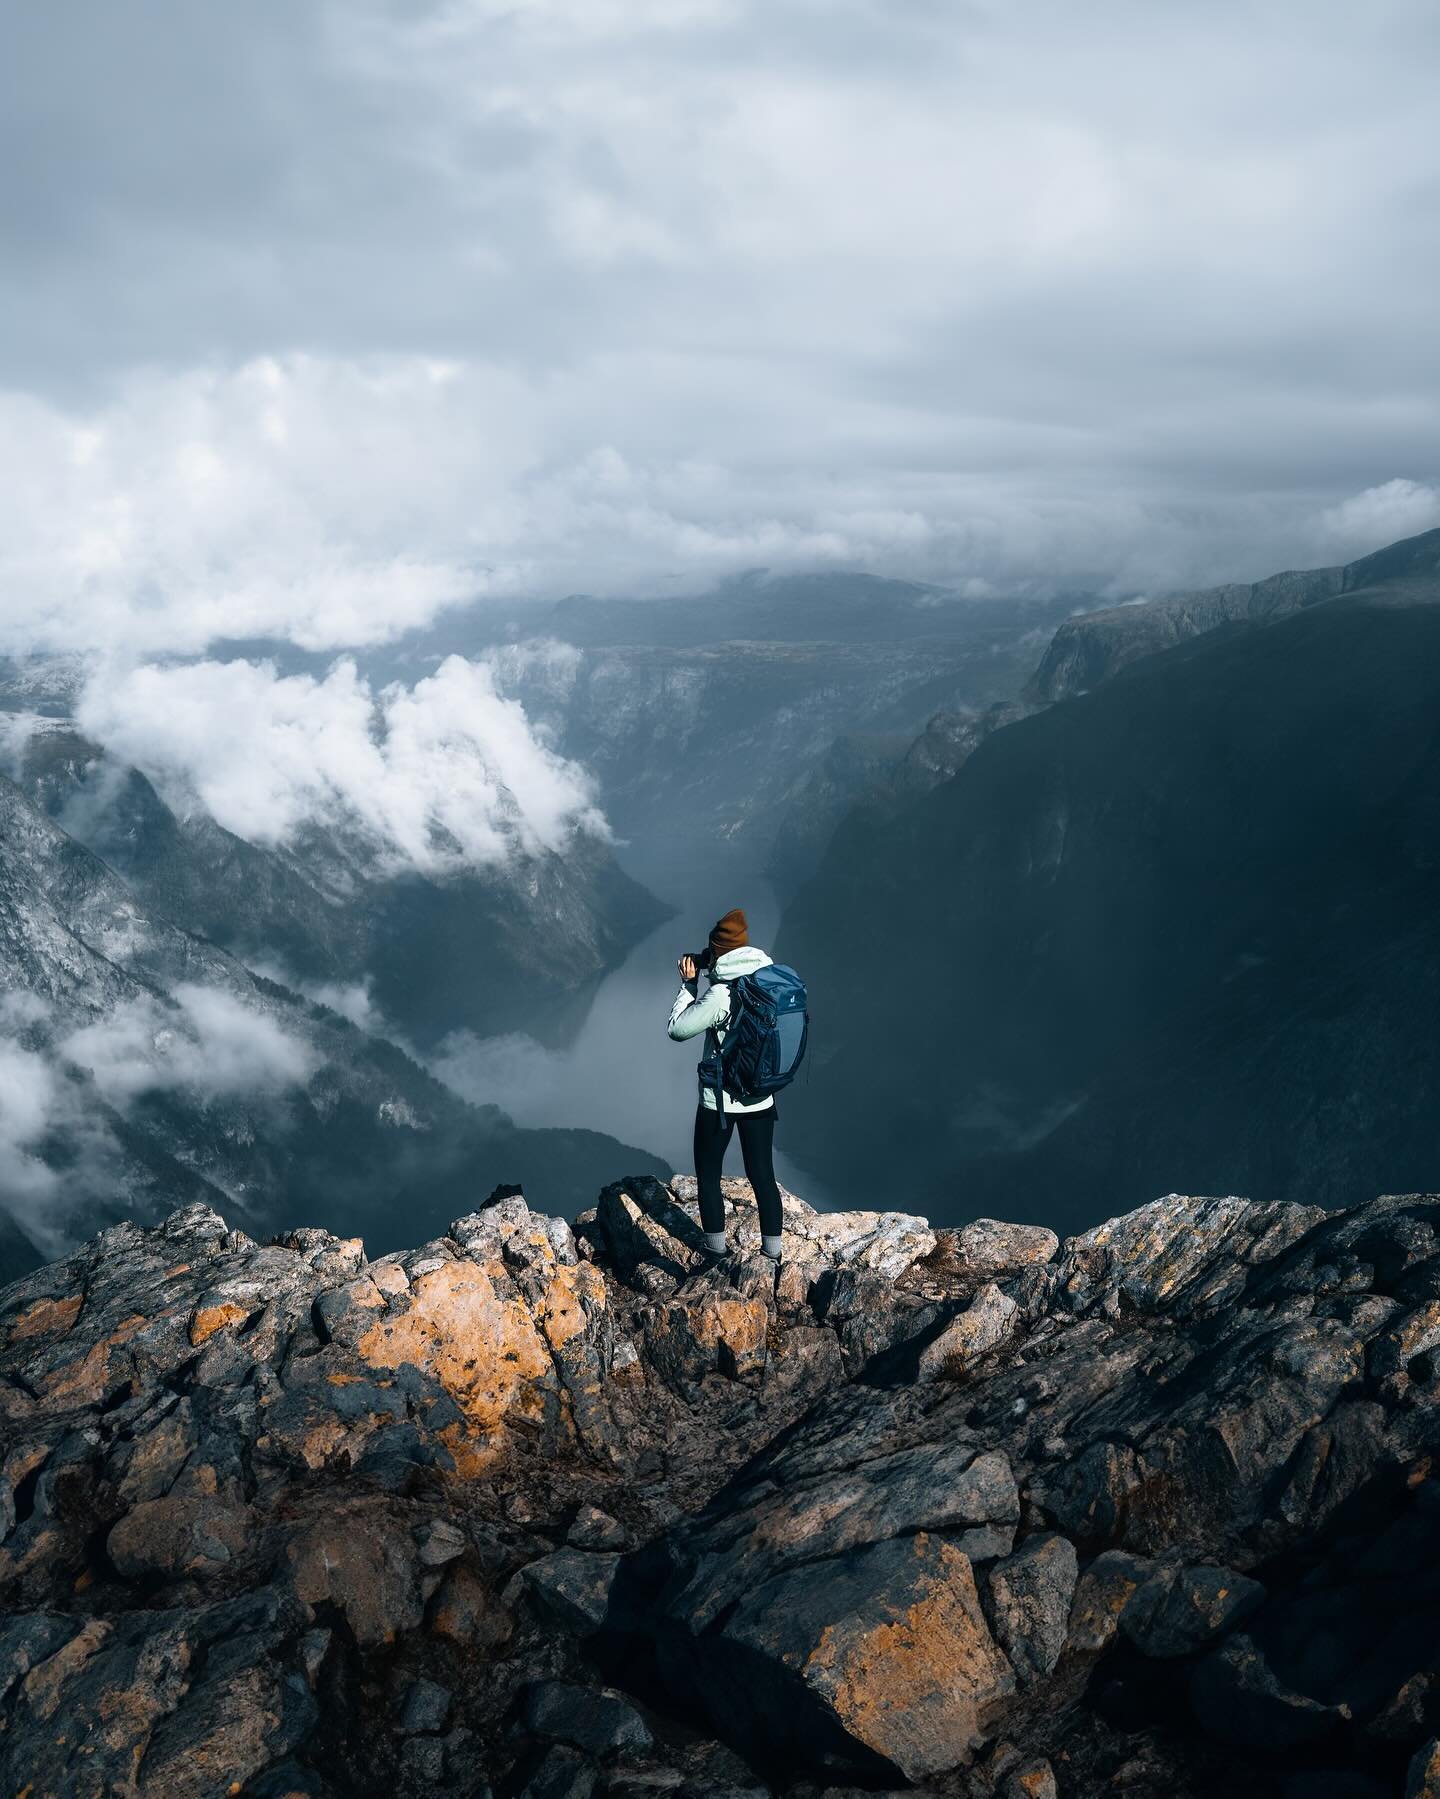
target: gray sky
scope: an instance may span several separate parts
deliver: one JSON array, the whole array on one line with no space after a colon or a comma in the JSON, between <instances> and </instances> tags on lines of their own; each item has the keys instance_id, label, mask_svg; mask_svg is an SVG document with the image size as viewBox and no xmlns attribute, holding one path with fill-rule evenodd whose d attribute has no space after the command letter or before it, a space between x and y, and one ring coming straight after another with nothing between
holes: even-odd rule
<instances>
[{"instance_id":1,"label":"gray sky","mask_svg":"<svg viewBox=\"0 0 1440 1799\"><path fill-rule=\"evenodd\" d=\"M845 564L998 590L1033 582L1149 591L1346 558L1439 521L1440 13L1430 0L1094 0L460 0L444 4L300 0L62 0L6 7L0 20L0 568L8 645L104 646L134 658L261 630L327 648L375 641L472 592L689 590L737 567Z\"/></svg>"}]
</instances>

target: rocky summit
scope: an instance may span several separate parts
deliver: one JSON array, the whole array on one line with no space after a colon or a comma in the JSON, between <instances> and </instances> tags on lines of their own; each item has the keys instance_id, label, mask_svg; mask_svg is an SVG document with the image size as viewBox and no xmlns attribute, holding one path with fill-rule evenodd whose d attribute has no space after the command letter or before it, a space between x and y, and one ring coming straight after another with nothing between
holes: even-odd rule
<instances>
[{"instance_id":1,"label":"rocky summit","mask_svg":"<svg viewBox=\"0 0 1440 1799\"><path fill-rule=\"evenodd\" d=\"M148 1230L121 1224L0 1293L0 1791L71 1796L525 1795L561 1799L922 1791L958 1795L1256 1795L1308 1799L1440 1794L1440 1474L1440 1197L1386 1197L1348 1211L1170 1196L1060 1244L1048 1230L984 1221L949 1231L896 1211L821 1214L786 1196L787 1259L779 1273L759 1255L744 1183L727 1184L738 1255L704 1269L692 1182L619 1181L571 1228L505 1191L420 1249L368 1260L362 1243L304 1229L260 1245L199 1204Z\"/></svg>"}]
</instances>

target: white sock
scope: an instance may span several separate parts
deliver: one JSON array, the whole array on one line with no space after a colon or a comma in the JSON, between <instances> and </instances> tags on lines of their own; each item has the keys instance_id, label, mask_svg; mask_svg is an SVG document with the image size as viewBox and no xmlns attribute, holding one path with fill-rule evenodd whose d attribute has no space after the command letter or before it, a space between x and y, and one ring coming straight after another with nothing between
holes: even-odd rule
<instances>
[{"instance_id":1,"label":"white sock","mask_svg":"<svg viewBox=\"0 0 1440 1799\"><path fill-rule=\"evenodd\" d=\"M782 1237L778 1235L763 1235L761 1240L763 1253L777 1261L782 1258Z\"/></svg>"},{"instance_id":2,"label":"white sock","mask_svg":"<svg viewBox=\"0 0 1440 1799\"><path fill-rule=\"evenodd\" d=\"M705 1232L705 1239L706 1245L709 1250L717 1254L725 1254L728 1246L724 1230L717 1232Z\"/></svg>"}]
</instances>

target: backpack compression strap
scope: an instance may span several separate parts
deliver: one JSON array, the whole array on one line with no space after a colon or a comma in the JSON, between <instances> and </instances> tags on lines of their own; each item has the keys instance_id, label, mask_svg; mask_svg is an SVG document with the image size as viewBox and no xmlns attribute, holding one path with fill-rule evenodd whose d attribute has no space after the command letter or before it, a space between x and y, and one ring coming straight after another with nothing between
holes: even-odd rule
<instances>
[{"instance_id":1,"label":"backpack compression strap","mask_svg":"<svg viewBox=\"0 0 1440 1799\"><path fill-rule=\"evenodd\" d=\"M724 1050L717 1027L712 1027L715 1049L712 1060L714 1071L713 1087L717 1111L723 1115L725 1094L724 1081ZM742 982L748 977L738 976L726 983L728 995L728 1008L726 1022L726 1039L732 1038L743 1009L743 998L739 990Z\"/></svg>"}]
</instances>

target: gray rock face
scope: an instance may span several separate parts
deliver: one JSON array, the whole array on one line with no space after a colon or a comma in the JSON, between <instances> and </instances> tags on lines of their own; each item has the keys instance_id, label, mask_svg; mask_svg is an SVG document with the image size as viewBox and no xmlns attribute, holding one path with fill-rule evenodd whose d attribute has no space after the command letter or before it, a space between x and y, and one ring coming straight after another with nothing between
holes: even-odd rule
<instances>
[{"instance_id":1,"label":"gray rock face","mask_svg":"<svg viewBox=\"0 0 1440 1799\"><path fill-rule=\"evenodd\" d=\"M598 1757L641 1756L653 1745L652 1733L635 1707L622 1696L560 1681L545 1681L532 1686L525 1695L524 1718L527 1729L536 1736L566 1743Z\"/></svg>"},{"instance_id":2,"label":"gray rock face","mask_svg":"<svg viewBox=\"0 0 1440 1799\"><path fill-rule=\"evenodd\" d=\"M1263 624L1340 594L1346 587L1347 569L1337 567L1306 571L1290 571L1253 583L1236 583L1137 605L1098 610L1066 621L1057 629L1029 689L1034 700L1050 703L1084 693L1109 680L1135 661L1229 624Z\"/></svg>"},{"instance_id":3,"label":"gray rock face","mask_svg":"<svg viewBox=\"0 0 1440 1799\"><path fill-rule=\"evenodd\" d=\"M559 1627L587 1636L600 1628L607 1618L619 1564L618 1555L563 1549L526 1565L518 1574L515 1598L527 1594L533 1598L544 1617Z\"/></svg>"},{"instance_id":4,"label":"gray rock face","mask_svg":"<svg viewBox=\"0 0 1440 1799\"><path fill-rule=\"evenodd\" d=\"M958 1316L921 1352L918 1373L921 1380L952 1379L963 1377L971 1363L993 1350L1003 1341L1018 1312L1017 1303L991 1282L982 1287L965 1310Z\"/></svg>"},{"instance_id":5,"label":"gray rock face","mask_svg":"<svg viewBox=\"0 0 1440 1799\"><path fill-rule=\"evenodd\" d=\"M1014 1224L992 1219L978 1219L958 1229L941 1229L936 1232L936 1257L938 1264L953 1272L985 1278L1012 1273L1024 1267L1049 1263L1059 1250L1059 1237L1046 1227Z\"/></svg>"},{"instance_id":6,"label":"gray rock face","mask_svg":"<svg viewBox=\"0 0 1440 1799\"><path fill-rule=\"evenodd\" d=\"M1142 1583L1120 1613L1120 1627L1127 1640L1144 1655L1165 1660L1190 1655L1233 1628L1264 1602L1265 1588L1261 1583L1221 1567L1193 1567L1158 1572Z\"/></svg>"},{"instance_id":7,"label":"gray rock face","mask_svg":"<svg viewBox=\"0 0 1440 1799\"><path fill-rule=\"evenodd\" d=\"M1289 1752L1393 1783L1409 1759L1431 1780L1440 1498L1432 1461L1440 1387L1429 1348L1440 1287L1440 1197L1394 1196L1343 1213L1171 1196L1068 1241L1051 1258L1036 1239L961 1261L910 1220L790 1212L815 1273L780 1286L742 1259L724 1274L688 1270L686 1196L634 1178L611 1190L607 1228L574 1232L510 1195L413 1251L367 1261L362 1246L307 1229L262 1247L198 1205L147 1231L125 1224L0 1294L0 1788L84 1794L473 1795L483 1769L498 1791L623 1794L915 1787L959 1799L1148 1790L1219 1799ZM1003 1328L954 1378L916 1378L923 1356L957 1324L987 1317ZM879 1312L898 1336L882 1355L860 1355L854 1330ZM913 1259L889 1277L870 1262L904 1244Z\"/></svg>"},{"instance_id":8,"label":"gray rock face","mask_svg":"<svg viewBox=\"0 0 1440 1799\"><path fill-rule=\"evenodd\" d=\"M1034 664L1029 631L1064 618L1064 603L976 602L898 582L849 575L768 579L748 592L730 585L720 595L613 608L581 598L540 610L528 629L578 646L578 654L559 658L524 642L498 651L493 659L500 685L600 780L609 816L622 836L645 838L662 818L673 846L719 827L731 843L748 843L763 853L783 837L772 871L787 887L807 875L847 805L875 774L889 785L918 779L905 747L939 705L979 709L1014 698ZM953 756L947 731L934 754Z\"/></svg>"},{"instance_id":9,"label":"gray rock face","mask_svg":"<svg viewBox=\"0 0 1440 1799\"><path fill-rule=\"evenodd\" d=\"M1049 1535L1030 1539L1017 1553L998 1562L990 1571L987 1584L988 1610L995 1634L1021 1681L1029 1685L1052 1672L1065 1646L1071 1605L1078 1575L1078 1562L1073 1544L1063 1536Z\"/></svg>"},{"instance_id":10,"label":"gray rock face","mask_svg":"<svg viewBox=\"0 0 1440 1799\"><path fill-rule=\"evenodd\" d=\"M281 961L298 982L331 986L365 982L377 1006L413 1041L427 1043L482 1016L496 1032L528 1027L569 1000L576 985L597 978L665 914L661 903L617 867L608 844L582 832L562 852L521 849L497 868L460 870L436 879L415 870L393 875L358 818L310 827L283 848L264 847L235 836L194 804L176 812L140 771L117 763L63 720L38 718L8 769L31 803L113 870L142 914L162 918L256 966Z\"/></svg>"}]
</instances>

